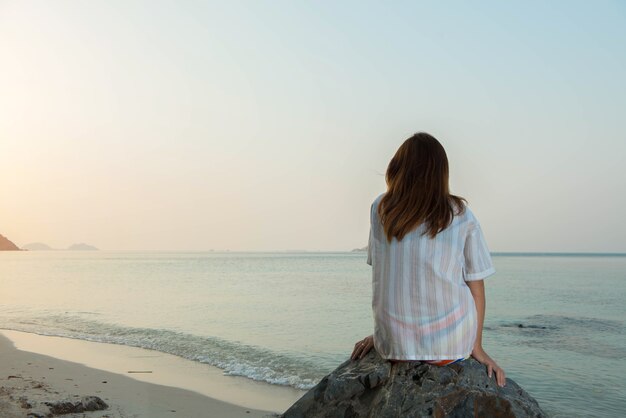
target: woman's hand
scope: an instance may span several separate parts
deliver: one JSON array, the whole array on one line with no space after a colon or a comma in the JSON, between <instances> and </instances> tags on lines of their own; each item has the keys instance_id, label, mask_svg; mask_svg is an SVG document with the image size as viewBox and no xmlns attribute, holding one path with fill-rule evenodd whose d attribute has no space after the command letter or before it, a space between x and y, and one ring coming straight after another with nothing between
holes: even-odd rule
<instances>
[{"instance_id":1,"label":"woman's hand","mask_svg":"<svg viewBox=\"0 0 626 418\"><path fill-rule=\"evenodd\" d=\"M496 375L496 381L499 387L504 387L506 384L506 378L504 370L498 366L496 362L487 354L481 346L475 346L471 354L476 360L487 367L488 376L491 378L494 371Z\"/></svg>"},{"instance_id":2,"label":"woman's hand","mask_svg":"<svg viewBox=\"0 0 626 418\"><path fill-rule=\"evenodd\" d=\"M362 340L356 343L353 351L351 357L352 360L363 358L371 349L374 345L373 339L373 335L369 335L371 336L366 337Z\"/></svg>"}]
</instances>

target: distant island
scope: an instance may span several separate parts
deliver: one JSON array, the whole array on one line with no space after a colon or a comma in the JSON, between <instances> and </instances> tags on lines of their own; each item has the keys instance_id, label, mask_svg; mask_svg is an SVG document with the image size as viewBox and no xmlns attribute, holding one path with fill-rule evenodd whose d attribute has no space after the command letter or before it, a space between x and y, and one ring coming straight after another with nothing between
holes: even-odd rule
<instances>
[{"instance_id":1,"label":"distant island","mask_svg":"<svg viewBox=\"0 0 626 418\"><path fill-rule=\"evenodd\" d=\"M58 249L53 248L46 244L38 242L34 242L36 243L31 243L23 246L23 249L31 251L55 251ZM99 249L89 244L82 243L78 243L70 246L65 250L72 251L96 251Z\"/></svg>"},{"instance_id":2,"label":"distant island","mask_svg":"<svg viewBox=\"0 0 626 418\"><path fill-rule=\"evenodd\" d=\"M11 241L7 238L0 234L0 251L20 251L20 248L18 247Z\"/></svg>"},{"instance_id":3,"label":"distant island","mask_svg":"<svg viewBox=\"0 0 626 418\"><path fill-rule=\"evenodd\" d=\"M33 243L27 244L23 246L23 249L30 251L50 251L54 249L52 248L46 244L37 242Z\"/></svg>"},{"instance_id":4,"label":"distant island","mask_svg":"<svg viewBox=\"0 0 626 418\"><path fill-rule=\"evenodd\" d=\"M365 247L360 248L356 248L350 251L353 252L367 252L368 248L367 244Z\"/></svg>"},{"instance_id":5,"label":"distant island","mask_svg":"<svg viewBox=\"0 0 626 418\"><path fill-rule=\"evenodd\" d=\"M88 244L82 243L77 243L79 244L74 244L67 248L67 250L74 251L96 251L99 249L95 247Z\"/></svg>"}]
</instances>

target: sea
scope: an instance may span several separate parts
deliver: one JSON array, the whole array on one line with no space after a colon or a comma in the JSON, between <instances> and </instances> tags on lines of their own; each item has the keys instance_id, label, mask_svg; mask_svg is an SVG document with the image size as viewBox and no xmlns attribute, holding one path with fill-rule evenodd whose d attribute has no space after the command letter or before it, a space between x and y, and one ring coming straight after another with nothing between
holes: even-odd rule
<instances>
[{"instance_id":1,"label":"sea","mask_svg":"<svg viewBox=\"0 0 626 418\"><path fill-rule=\"evenodd\" d=\"M364 252L184 252L33 251L0 253L0 328L152 349L222 368L226 374L303 389L312 388L320 379L349 358L355 342L373 333L371 270ZM483 344L487 352L503 367L508 375L537 399L541 407L552 417L626 417L626 256L614 254L494 254L496 274L485 279L486 313Z\"/></svg>"}]
</instances>

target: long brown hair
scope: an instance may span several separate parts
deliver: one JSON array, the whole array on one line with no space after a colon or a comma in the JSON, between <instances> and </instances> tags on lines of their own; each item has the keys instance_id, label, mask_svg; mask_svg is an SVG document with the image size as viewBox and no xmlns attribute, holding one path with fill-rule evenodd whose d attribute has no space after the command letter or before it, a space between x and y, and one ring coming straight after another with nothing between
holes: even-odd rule
<instances>
[{"instance_id":1,"label":"long brown hair","mask_svg":"<svg viewBox=\"0 0 626 418\"><path fill-rule=\"evenodd\" d=\"M378 212L386 235L389 242L395 237L400 240L409 232L425 222L426 232L433 238L451 223L454 215L456 206L458 214L463 212L465 199L449 193L449 167L446 153L439 141L427 133L419 132L406 140L399 148L389 163L386 174L387 191L382 198L378 207Z\"/></svg>"}]
</instances>

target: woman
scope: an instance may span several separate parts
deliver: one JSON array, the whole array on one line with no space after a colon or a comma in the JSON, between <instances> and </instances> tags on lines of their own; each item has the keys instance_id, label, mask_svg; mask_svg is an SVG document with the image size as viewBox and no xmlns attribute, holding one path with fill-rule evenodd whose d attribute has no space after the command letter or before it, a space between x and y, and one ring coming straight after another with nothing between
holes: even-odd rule
<instances>
[{"instance_id":1,"label":"woman","mask_svg":"<svg viewBox=\"0 0 626 418\"><path fill-rule=\"evenodd\" d=\"M370 232L367 263L373 266L373 309L375 324L374 334L356 343L351 359L361 358L374 347L381 357L393 361L421 361L441 366L461 361L471 356L486 366L489 377L495 372L497 384L502 387L506 384L505 373L482 347L482 335L485 307L484 278L496 273L479 223L463 198L450 194L448 182L449 172L447 156L443 147L434 137L426 133L417 133L402 144L390 162L386 171L387 192L377 197L372 204L370 214Z\"/></svg>"}]
</instances>

